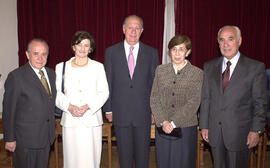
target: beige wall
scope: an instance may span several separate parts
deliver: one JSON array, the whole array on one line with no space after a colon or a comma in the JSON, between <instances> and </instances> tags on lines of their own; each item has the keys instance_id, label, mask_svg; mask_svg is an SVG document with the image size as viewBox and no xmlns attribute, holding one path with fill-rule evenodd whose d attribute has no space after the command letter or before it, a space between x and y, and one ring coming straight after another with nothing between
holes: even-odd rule
<instances>
[{"instance_id":1,"label":"beige wall","mask_svg":"<svg viewBox=\"0 0 270 168\"><path fill-rule=\"evenodd\" d=\"M2 104L4 89L4 83L9 72L17 67L18 67L18 46L17 25L17 0L0 0L0 74L2 75L0 79L0 112L2 112Z\"/></svg>"}]
</instances>

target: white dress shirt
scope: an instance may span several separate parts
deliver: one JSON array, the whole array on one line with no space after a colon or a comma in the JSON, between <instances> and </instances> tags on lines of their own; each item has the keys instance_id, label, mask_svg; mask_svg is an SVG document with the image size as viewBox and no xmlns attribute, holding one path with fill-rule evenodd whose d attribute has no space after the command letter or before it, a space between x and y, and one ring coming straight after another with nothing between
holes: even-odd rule
<instances>
[{"instance_id":1,"label":"white dress shirt","mask_svg":"<svg viewBox=\"0 0 270 168\"><path fill-rule=\"evenodd\" d=\"M136 65L137 58L138 56L139 46L139 42L136 44L132 46L134 47L132 52L134 57L134 68ZM131 44L130 46L126 41L125 39L124 44L125 52L127 61L128 61L128 57L130 52L130 48Z\"/></svg>"},{"instance_id":2,"label":"white dress shirt","mask_svg":"<svg viewBox=\"0 0 270 168\"><path fill-rule=\"evenodd\" d=\"M230 60L231 64L230 69L230 79L231 77L233 72L240 57L240 53L238 50L238 53ZM223 58L222 69L222 74L224 72L227 66L227 62L230 61L225 57Z\"/></svg>"}]
</instances>

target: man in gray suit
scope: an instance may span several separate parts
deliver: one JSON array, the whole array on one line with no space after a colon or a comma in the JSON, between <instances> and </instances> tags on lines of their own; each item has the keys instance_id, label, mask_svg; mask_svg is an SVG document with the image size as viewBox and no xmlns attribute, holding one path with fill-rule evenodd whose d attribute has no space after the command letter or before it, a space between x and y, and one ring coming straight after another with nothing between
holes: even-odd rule
<instances>
[{"instance_id":1,"label":"man in gray suit","mask_svg":"<svg viewBox=\"0 0 270 168\"><path fill-rule=\"evenodd\" d=\"M141 18L135 15L132 15L125 18L123 25L123 32L125 36L125 40L106 49L105 69L107 77L110 93L109 99L104 106L102 111L107 112L106 116L108 120L113 122L116 134L118 151L119 155L120 167L125 168L133 168L133 161L135 160L136 167L141 168L149 168L149 155L150 133L151 120L150 99L151 90L156 67L159 63L157 50L139 41L141 34L143 31L143 22Z\"/></svg>"},{"instance_id":2,"label":"man in gray suit","mask_svg":"<svg viewBox=\"0 0 270 168\"><path fill-rule=\"evenodd\" d=\"M55 72L51 69L44 67L47 61L49 50L47 43L41 39L33 39L28 44L28 48L26 52L26 55L29 61L24 65L10 72L5 83L5 90L3 104L3 122L4 132L5 148L9 151L13 152L12 154L14 166L16 168L47 168L49 155L50 145L54 142L55 136L55 120L54 115L56 91L55 84ZM44 85L44 84L46 84L46 89Z\"/></svg>"},{"instance_id":3,"label":"man in gray suit","mask_svg":"<svg viewBox=\"0 0 270 168\"><path fill-rule=\"evenodd\" d=\"M239 52L239 48L241 44L242 40L240 29L235 26L223 26L218 33L218 42L222 57L214 59L205 63L204 68L204 78L202 92L200 116L200 126L203 139L210 143L213 155L215 168L247 168L249 164L250 149L256 146L259 141L259 134L264 130L265 122L265 118L267 103L266 76L264 64L246 57Z\"/></svg>"}]
</instances>

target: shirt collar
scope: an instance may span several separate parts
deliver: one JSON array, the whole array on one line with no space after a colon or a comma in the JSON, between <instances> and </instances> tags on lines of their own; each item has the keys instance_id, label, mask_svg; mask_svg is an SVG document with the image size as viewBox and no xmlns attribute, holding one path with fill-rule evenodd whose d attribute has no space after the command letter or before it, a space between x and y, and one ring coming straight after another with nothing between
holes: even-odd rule
<instances>
[{"instance_id":1,"label":"shirt collar","mask_svg":"<svg viewBox=\"0 0 270 168\"><path fill-rule=\"evenodd\" d=\"M130 48L131 45L128 44L126 40L124 40L124 47L126 48ZM134 49L137 48L139 48L139 42L137 43L134 45L133 44Z\"/></svg>"},{"instance_id":2,"label":"shirt collar","mask_svg":"<svg viewBox=\"0 0 270 168\"><path fill-rule=\"evenodd\" d=\"M234 67L236 65L240 57L240 52L238 51L236 55L230 60L231 63ZM224 64L226 68L226 64L229 60L225 57L223 57L223 66Z\"/></svg>"},{"instance_id":3,"label":"shirt collar","mask_svg":"<svg viewBox=\"0 0 270 168\"><path fill-rule=\"evenodd\" d=\"M29 64L36 74L40 74L39 73L40 70L36 68L34 68L30 62L29 60ZM42 66L42 69L41 69L43 72L46 71L44 66L43 68Z\"/></svg>"},{"instance_id":4,"label":"shirt collar","mask_svg":"<svg viewBox=\"0 0 270 168\"><path fill-rule=\"evenodd\" d=\"M175 73L176 75L178 71L176 66L172 63ZM187 65L188 61L189 60L185 59L185 63L182 69Z\"/></svg>"}]
</instances>

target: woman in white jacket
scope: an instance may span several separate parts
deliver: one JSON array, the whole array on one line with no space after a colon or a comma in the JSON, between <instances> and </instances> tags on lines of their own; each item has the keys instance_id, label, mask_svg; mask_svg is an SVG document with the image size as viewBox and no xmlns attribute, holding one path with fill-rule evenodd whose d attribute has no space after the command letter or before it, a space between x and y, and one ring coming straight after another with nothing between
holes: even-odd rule
<instances>
[{"instance_id":1,"label":"woman in white jacket","mask_svg":"<svg viewBox=\"0 0 270 168\"><path fill-rule=\"evenodd\" d=\"M87 57L94 51L95 47L94 39L91 34L85 31L77 31L73 37L71 44L73 52L75 56L66 62L64 80L64 93L61 92L62 73L63 67L63 62L56 65L56 83L57 91L56 106L64 111L61 120L61 124L63 127L63 144L64 168L99 168L100 166L102 143L102 126L103 122L101 108L108 98L109 93L107 81L103 65Z\"/></svg>"}]
</instances>

